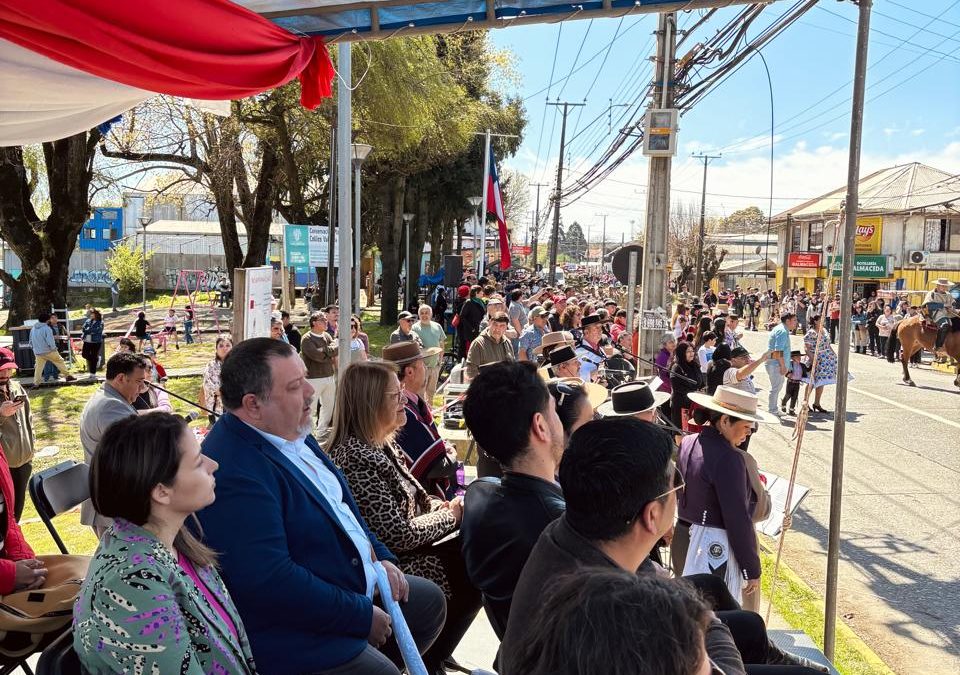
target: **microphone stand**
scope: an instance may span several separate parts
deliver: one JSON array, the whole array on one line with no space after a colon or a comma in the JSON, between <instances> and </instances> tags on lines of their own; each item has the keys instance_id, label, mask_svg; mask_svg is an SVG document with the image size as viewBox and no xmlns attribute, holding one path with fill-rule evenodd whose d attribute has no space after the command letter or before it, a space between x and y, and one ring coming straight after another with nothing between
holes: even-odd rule
<instances>
[{"instance_id":1,"label":"microphone stand","mask_svg":"<svg viewBox=\"0 0 960 675\"><path fill-rule=\"evenodd\" d=\"M656 368L658 373L665 368L655 362L638 356L620 345L613 342L613 347L623 353L636 359L641 362L648 364ZM671 373L671 375L692 385L696 385L697 381L678 373Z\"/></svg>"},{"instance_id":2,"label":"microphone stand","mask_svg":"<svg viewBox=\"0 0 960 675\"><path fill-rule=\"evenodd\" d=\"M202 410L213 416L218 418L221 415L212 410L203 406L198 403L184 397L154 383L147 381L146 384L155 389L165 392L165 393Z\"/></svg>"}]
</instances>

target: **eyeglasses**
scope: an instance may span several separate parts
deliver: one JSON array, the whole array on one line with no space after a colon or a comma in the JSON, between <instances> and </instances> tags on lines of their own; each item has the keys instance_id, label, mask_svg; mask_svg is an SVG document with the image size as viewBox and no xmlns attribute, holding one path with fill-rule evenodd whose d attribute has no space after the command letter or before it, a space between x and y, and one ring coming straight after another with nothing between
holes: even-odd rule
<instances>
[{"instance_id":1,"label":"eyeglasses","mask_svg":"<svg viewBox=\"0 0 960 675\"><path fill-rule=\"evenodd\" d=\"M677 466L675 464L674 469L673 487L669 490L655 497L653 501L656 501L666 497L674 492L682 492L686 485L684 477Z\"/></svg>"},{"instance_id":2,"label":"eyeglasses","mask_svg":"<svg viewBox=\"0 0 960 675\"><path fill-rule=\"evenodd\" d=\"M403 385L395 394L388 394L388 400L393 400L398 404L402 402L405 394Z\"/></svg>"}]
</instances>

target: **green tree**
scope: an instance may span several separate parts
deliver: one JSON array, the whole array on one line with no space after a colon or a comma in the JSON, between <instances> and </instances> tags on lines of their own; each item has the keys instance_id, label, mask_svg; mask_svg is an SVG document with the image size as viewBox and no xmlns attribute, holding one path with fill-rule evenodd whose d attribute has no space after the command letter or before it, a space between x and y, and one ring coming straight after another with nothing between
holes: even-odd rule
<instances>
[{"instance_id":1,"label":"green tree","mask_svg":"<svg viewBox=\"0 0 960 675\"><path fill-rule=\"evenodd\" d=\"M766 226L766 217L762 211L756 206L749 206L749 207L735 211L728 216L719 220L716 225L716 231L723 233L755 233L763 230Z\"/></svg>"},{"instance_id":2,"label":"green tree","mask_svg":"<svg viewBox=\"0 0 960 675\"><path fill-rule=\"evenodd\" d=\"M142 287L143 278L146 267L142 248L128 243L123 243L112 247L105 259L105 268L113 278L117 279L122 293L134 292ZM146 258L146 264L153 257L153 251L147 251Z\"/></svg>"},{"instance_id":3,"label":"green tree","mask_svg":"<svg viewBox=\"0 0 960 675\"><path fill-rule=\"evenodd\" d=\"M582 228L578 222L574 221L567 229L562 240L560 252L564 253L569 260L579 262L585 260L587 249L587 243Z\"/></svg>"}]
</instances>

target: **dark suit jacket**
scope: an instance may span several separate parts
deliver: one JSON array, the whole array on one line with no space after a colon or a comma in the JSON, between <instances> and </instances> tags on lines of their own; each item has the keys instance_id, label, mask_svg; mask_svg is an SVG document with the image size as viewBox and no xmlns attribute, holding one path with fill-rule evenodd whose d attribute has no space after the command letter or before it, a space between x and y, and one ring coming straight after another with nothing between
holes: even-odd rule
<instances>
[{"instance_id":1,"label":"dark suit jacket","mask_svg":"<svg viewBox=\"0 0 960 675\"><path fill-rule=\"evenodd\" d=\"M559 485L532 476L506 471L501 479L485 478L473 482L466 491L461 531L462 549L468 575L473 585L482 592L485 610L496 634L502 639L505 631L515 587L529 555L544 528L564 512L565 504Z\"/></svg>"},{"instance_id":2,"label":"dark suit jacket","mask_svg":"<svg viewBox=\"0 0 960 675\"><path fill-rule=\"evenodd\" d=\"M220 418L203 443L203 452L218 462L215 502L198 514L206 543L219 553L222 576L247 629L259 673L280 675L317 671L343 664L358 655L366 646L372 618L372 602L366 595L366 580L357 549L340 524L330 505L308 478L257 432L229 413ZM365 529L378 560L397 560L368 529L342 476L311 435L306 442L340 481L344 501Z\"/></svg>"},{"instance_id":3,"label":"dark suit jacket","mask_svg":"<svg viewBox=\"0 0 960 675\"><path fill-rule=\"evenodd\" d=\"M525 565L514 592L507 629L500 648L500 674L505 675L521 675L513 668L512 661L528 630L534 623L545 592L552 580L578 572L584 567L618 568L617 564L571 527L562 515L544 530ZM707 653L727 674L744 674L743 664L728 628L715 619L707 629L705 640ZM655 573L652 561L647 557L636 572L641 575Z\"/></svg>"}]
</instances>

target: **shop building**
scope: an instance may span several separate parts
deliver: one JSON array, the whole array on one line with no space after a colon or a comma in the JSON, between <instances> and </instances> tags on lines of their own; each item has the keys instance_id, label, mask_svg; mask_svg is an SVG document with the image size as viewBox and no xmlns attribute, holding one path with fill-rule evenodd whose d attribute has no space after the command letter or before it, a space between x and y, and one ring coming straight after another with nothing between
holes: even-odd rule
<instances>
[{"instance_id":1,"label":"shop building","mask_svg":"<svg viewBox=\"0 0 960 675\"><path fill-rule=\"evenodd\" d=\"M911 163L880 170L861 179L859 186L859 209L855 242L854 291L866 295L882 290L917 291L928 289L931 280L942 277L960 282L960 176L918 163ZM829 274L840 276L842 231L836 237L847 186L842 187L776 215L770 223L777 229L780 255L777 266L776 286L782 291L799 288L815 291L824 289Z\"/></svg>"}]
</instances>

